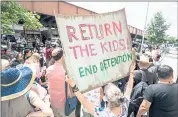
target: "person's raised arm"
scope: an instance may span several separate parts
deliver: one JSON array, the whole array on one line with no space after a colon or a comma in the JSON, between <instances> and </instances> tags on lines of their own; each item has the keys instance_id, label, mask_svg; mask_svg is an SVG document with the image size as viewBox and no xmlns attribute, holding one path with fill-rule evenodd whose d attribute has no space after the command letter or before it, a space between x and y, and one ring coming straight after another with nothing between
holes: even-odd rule
<instances>
[{"instance_id":1,"label":"person's raised arm","mask_svg":"<svg viewBox=\"0 0 178 117\"><path fill-rule=\"evenodd\" d=\"M130 76L127 84L126 90L124 94L125 97L130 98L131 93L133 88L134 80L134 74L135 64L131 64L129 72L130 72Z\"/></svg>"},{"instance_id":2,"label":"person's raised arm","mask_svg":"<svg viewBox=\"0 0 178 117\"><path fill-rule=\"evenodd\" d=\"M31 91L29 92L30 94L29 95L30 103L37 108L38 108L42 111L33 112L29 113L26 117L42 117L53 116L53 112L51 108L47 105L44 103L45 102L40 99L40 98L35 92Z\"/></svg>"},{"instance_id":3,"label":"person's raised arm","mask_svg":"<svg viewBox=\"0 0 178 117\"><path fill-rule=\"evenodd\" d=\"M71 78L67 78L66 81L72 88L73 91L76 96L80 102L88 111L91 115L94 115L94 105L91 104L93 103L91 103L85 99L84 95L79 92L79 90L74 82Z\"/></svg>"},{"instance_id":4,"label":"person's raised arm","mask_svg":"<svg viewBox=\"0 0 178 117\"><path fill-rule=\"evenodd\" d=\"M145 98L139 108L139 110L136 117L140 117L146 113L147 112L148 112L151 105L151 103L147 100Z\"/></svg>"}]
</instances>

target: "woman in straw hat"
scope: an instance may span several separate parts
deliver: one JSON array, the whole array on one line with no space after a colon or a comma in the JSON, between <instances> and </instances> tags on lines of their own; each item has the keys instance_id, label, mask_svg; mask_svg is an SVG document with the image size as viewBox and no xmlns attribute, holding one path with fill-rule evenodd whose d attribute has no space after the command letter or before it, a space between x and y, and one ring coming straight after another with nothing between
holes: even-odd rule
<instances>
[{"instance_id":1,"label":"woman in straw hat","mask_svg":"<svg viewBox=\"0 0 178 117\"><path fill-rule=\"evenodd\" d=\"M139 57L138 55L136 59L137 63L137 64L139 68L139 70L135 70L135 75L134 79L135 83L134 81L134 86L138 84L139 82L144 81L142 82L147 82L149 84L156 84L158 80L156 72L154 69L156 69L156 66L153 65L153 62L151 62L149 57L145 55L140 55Z\"/></svg>"},{"instance_id":2,"label":"woman in straw hat","mask_svg":"<svg viewBox=\"0 0 178 117\"><path fill-rule=\"evenodd\" d=\"M84 95L79 92L79 90L72 79L70 78L66 79L66 80L70 85L71 86L74 93L83 106L87 109L89 113L95 117L127 117L127 113L129 102L130 96L133 86L133 74L135 67L135 65L131 65L130 70L130 76L126 90L126 91L123 95L118 87L111 83L105 86L104 90L105 98L107 101L108 102L106 108L103 110L102 111L98 108L94 107L94 105L93 105L85 99Z\"/></svg>"},{"instance_id":3,"label":"woman in straw hat","mask_svg":"<svg viewBox=\"0 0 178 117\"><path fill-rule=\"evenodd\" d=\"M31 91L29 91L33 83L36 76L36 71L32 68L26 66L24 67L19 69L13 68L3 69L5 70L1 71L1 95L2 113L2 117L42 117L51 116L53 115L52 111L39 97L35 92ZM33 112L33 110L32 105L41 109L41 111L37 112ZM26 95L27 93L28 91L28 96Z\"/></svg>"}]
</instances>

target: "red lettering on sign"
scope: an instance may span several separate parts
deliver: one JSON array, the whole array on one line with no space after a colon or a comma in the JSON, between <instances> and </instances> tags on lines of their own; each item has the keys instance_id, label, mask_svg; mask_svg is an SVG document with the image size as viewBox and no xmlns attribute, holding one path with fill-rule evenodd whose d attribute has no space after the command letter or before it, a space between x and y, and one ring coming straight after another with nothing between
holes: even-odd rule
<instances>
[{"instance_id":1,"label":"red lettering on sign","mask_svg":"<svg viewBox=\"0 0 178 117\"><path fill-rule=\"evenodd\" d=\"M76 60L78 58L76 48L80 47L78 46L72 46L74 47L70 47L68 48L73 50L73 53Z\"/></svg>"},{"instance_id":2,"label":"red lettering on sign","mask_svg":"<svg viewBox=\"0 0 178 117\"><path fill-rule=\"evenodd\" d=\"M99 29L98 30L96 25L93 26L95 27L96 38L100 40L100 39L103 39L104 38L104 35L103 35L103 28L102 25L99 25ZM99 35L101 35L99 36ZM100 34L99 34L100 33Z\"/></svg>"},{"instance_id":3,"label":"red lettering on sign","mask_svg":"<svg viewBox=\"0 0 178 117\"><path fill-rule=\"evenodd\" d=\"M89 48L91 56L96 56L98 54L94 52L95 50L95 45L93 44L89 44Z\"/></svg>"},{"instance_id":4,"label":"red lettering on sign","mask_svg":"<svg viewBox=\"0 0 178 117\"><path fill-rule=\"evenodd\" d=\"M95 51L95 45L93 44L88 44L84 45L80 45L74 46L70 46L69 49L72 49L72 53L73 53L75 59L79 59L77 58L82 57L88 56L86 57L92 56L96 56L97 54Z\"/></svg>"},{"instance_id":5,"label":"red lettering on sign","mask_svg":"<svg viewBox=\"0 0 178 117\"><path fill-rule=\"evenodd\" d=\"M118 44L117 40L113 40L112 42L114 50L115 51L119 50L118 49Z\"/></svg>"},{"instance_id":6,"label":"red lettering on sign","mask_svg":"<svg viewBox=\"0 0 178 117\"><path fill-rule=\"evenodd\" d=\"M89 55L89 51L87 45L84 45L86 46L82 48L80 45L80 52L82 57L84 57L84 54L85 52L88 57Z\"/></svg>"},{"instance_id":7,"label":"red lettering on sign","mask_svg":"<svg viewBox=\"0 0 178 117\"><path fill-rule=\"evenodd\" d=\"M75 40L79 40L78 39L75 34L75 32L76 32L74 27L70 26L66 26L68 36L69 42L72 42L72 38L74 38ZM71 30L72 30L72 31L71 32Z\"/></svg>"},{"instance_id":8,"label":"red lettering on sign","mask_svg":"<svg viewBox=\"0 0 178 117\"><path fill-rule=\"evenodd\" d=\"M107 46L107 42L102 43L101 41L100 46L101 44L102 53L104 54L105 51L108 52L107 47L104 46Z\"/></svg>"},{"instance_id":9,"label":"red lettering on sign","mask_svg":"<svg viewBox=\"0 0 178 117\"><path fill-rule=\"evenodd\" d=\"M85 24L79 24L79 27L81 35L82 40L89 40L91 38L89 37L84 37L84 33L86 33L86 30L85 30L81 28L88 26Z\"/></svg>"},{"instance_id":10,"label":"red lettering on sign","mask_svg":"<svg viewBox=\"0 0 178 117\"><path fill-rule=\"evenodd\" d=\"M126 48L124 39L120 39L119 42L119 43L121 46L122 47L118 49L122 50L125 50Z\"/></svg>"},{"instance_id":11,"label":"red lettering on sign","mask_svg":"<svg viewBox=\"0 0 178 117\"><path fill-rule=\"evenodd\" d=\"M108 36L108 31L112 36L112 32L110 30L110 24L106 23L104 24L106 36Z\"/></svg>"},{"instance_id":12,"label":"red lettering on sign","mask_svg":"<svg viewBox=\"0 0 178 117\"><path fill-rule=\"evenodd\" d=\"M89 30L91 39L93 39L93 35L91 27L92 27L92 25L88 25Z\"/></svg>"},{"instance_id":13,"label":"red lettering on sign","mask_svg":"<svg viewBox=\"0 0 178 117\"><path fill-rule=\"evenodd\" d=\"M112 22L114 31L116 35L116 33L118 31L121 35L122 33L122 26L120 20L118 24L116 22ZM115 30L117 29L117 31Z\"/></svg>"}]
</instances>

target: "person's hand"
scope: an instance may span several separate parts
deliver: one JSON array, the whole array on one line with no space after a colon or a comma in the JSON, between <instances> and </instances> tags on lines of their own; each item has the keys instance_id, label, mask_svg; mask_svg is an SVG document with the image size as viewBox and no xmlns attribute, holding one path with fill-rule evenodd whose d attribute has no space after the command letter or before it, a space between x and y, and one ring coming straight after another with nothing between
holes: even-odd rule
<instances>
[{"instance_id":1,"label":"person's hand","mask_svg":"<svg viewBox=\"0 0 178 117\"><path fill-rule=\"evenodd\" d=\"M64 59L64 57L62 57L61 61L62 59L62 64L65 71L67 71L66 65Z\"/></svg>"},{"instance_id":2,"label":"person's hand","mask_svg":"<svg viewBox=\"0 0 178 117\"><path fill-rule=\"evenodd\" d=\"M130 73L133 73L135 69L136 65L137 64L133 63L130 65Z\"/></svg>"},{"instance_id":3,"label":"person's hand","mask_svg":"<svg viewBox=\"0 0 178 117\"><path fill-rule=\"evenodd\" d=\"M72 87L74 87L76 85L73 79L68 77L67 75L66 77L66 82Z\"/></svg>"}]
</instances>

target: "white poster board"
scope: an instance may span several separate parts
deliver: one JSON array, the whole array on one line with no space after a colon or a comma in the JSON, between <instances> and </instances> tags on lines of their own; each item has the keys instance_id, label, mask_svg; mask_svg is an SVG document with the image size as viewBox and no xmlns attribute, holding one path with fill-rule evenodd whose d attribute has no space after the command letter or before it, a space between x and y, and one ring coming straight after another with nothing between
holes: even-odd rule
<instances>
[{"instance_id":1,"label":"white poster board","mask_svg":"<svg viewBox=\"0 0 178 117\"><path fill-rule=\"evenodd\" d=\"M56 20L60 35L60 38L63 45L65 56L64 54L67 70L69 74L75 81L81 92L85 92L104 85L109 82L112 82L127 76L129 72L129 68L132 61L132 44L131 39L126 20L125 9L114 12L94 15L71 15L73 16L56 15Z\"/></svg>"}]
</instances>

